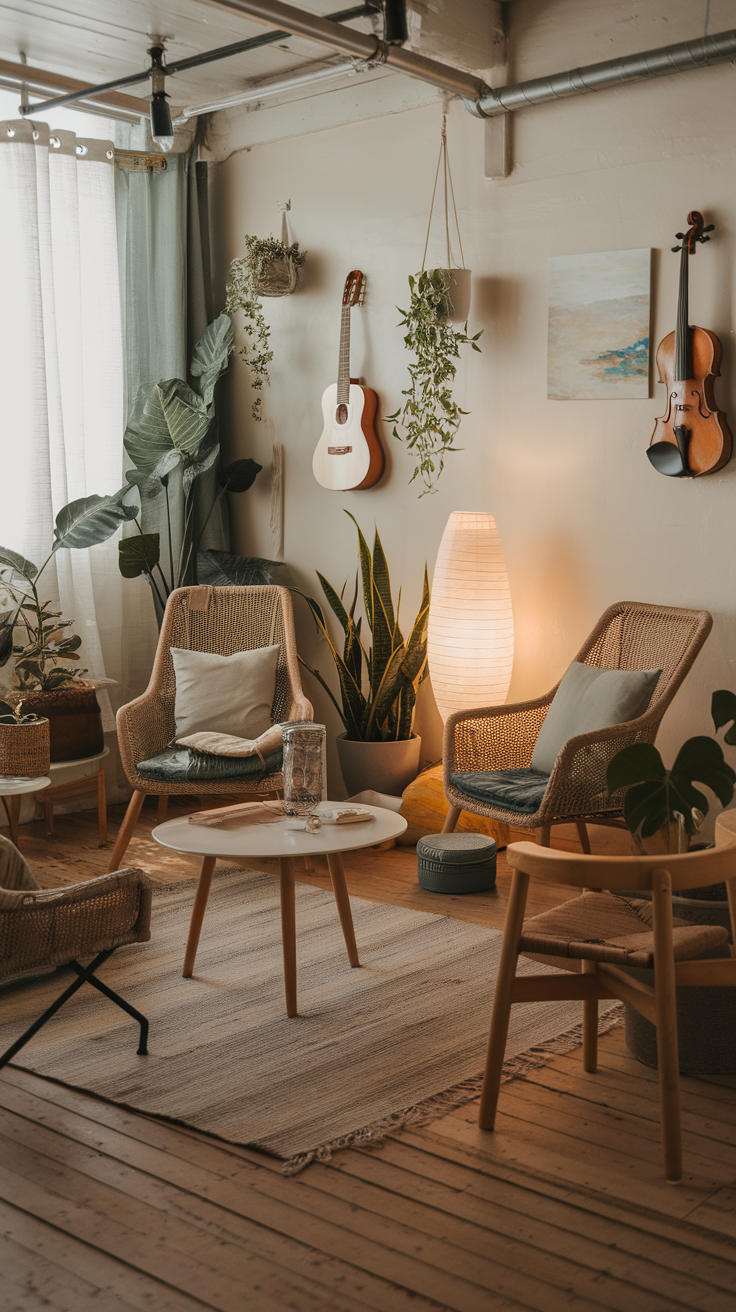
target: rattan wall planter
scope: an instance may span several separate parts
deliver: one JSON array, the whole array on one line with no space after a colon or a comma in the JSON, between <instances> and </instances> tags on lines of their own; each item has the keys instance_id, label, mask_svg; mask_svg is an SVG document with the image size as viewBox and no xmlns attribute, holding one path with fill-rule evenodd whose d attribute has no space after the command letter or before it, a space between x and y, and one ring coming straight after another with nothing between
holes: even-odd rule
<instances>
[{"instance_id":1,"label":"rattan wall planter","mask_svg":"<svg viewBox=\"0 0 736 1312\"><path fill-rule=\"evenodd\" d=\"M15 724L0 724L0 775L32 778L44 776L48 773L50 762L50 727L48 719L44 718L27 723Z\"/></svg>"}]
</instances>

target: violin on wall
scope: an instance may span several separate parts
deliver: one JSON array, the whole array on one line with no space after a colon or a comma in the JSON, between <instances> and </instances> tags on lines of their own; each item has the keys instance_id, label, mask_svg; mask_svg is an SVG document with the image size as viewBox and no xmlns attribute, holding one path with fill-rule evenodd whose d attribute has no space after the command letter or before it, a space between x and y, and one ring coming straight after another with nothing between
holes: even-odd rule
<instances>
[{"instance_id":1,"label":"violin on wall","mask_svg":"<svg viewBox=\"0 0 736 1312\"><path fill-rule=\"evenodd\" d=\"M694 477L715 472L725 466L732 454L732 438L725 414L716 408L713 380L720 375L721 343L713 331L688 324L688 288L689 258L695 255L697 244L708 242L715 225L704 226L703 215L693 210L688 216L688 232L675 234L682 245L671 248L681 253L680 274L676 329L664 338L658 347L656 359L660 380L667 388L667 404L665 414L657 419L653 436L647 454L655 469L665 475L675 477Z\"/></svg>"}]
</instances>

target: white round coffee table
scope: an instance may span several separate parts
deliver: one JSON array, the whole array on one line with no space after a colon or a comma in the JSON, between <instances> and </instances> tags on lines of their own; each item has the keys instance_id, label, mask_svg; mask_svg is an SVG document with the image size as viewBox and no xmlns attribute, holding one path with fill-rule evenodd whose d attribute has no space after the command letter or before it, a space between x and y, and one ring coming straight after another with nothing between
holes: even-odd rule
<instances>
[{"instance_id":1,"label":"white round coffee table","mask_svg":"<svg viewBox=\"0 0 736 1312\"><path fill-rule=\"evenodd\" d=\"M303 821L282 816L267 824L236 825L232 822L217 828L190 823L188 817L173 819L155 828L151 835L161 845L180 852L202 855L203 861L195 896L183 968L184 977L192 977L200 934L217 859L279 858L282 940L287 1016L297 1015L295 896L295 857L326 855L335 899L351 966L360 966L342 860L342 852L375 845L402 835L408 824L399 814L372 806L365 808L374 818L363 822L339 825L326 823L315 833L306 832ZM345 804L325 801L317 811L325 812Z\"/></svg>"},{"instance_id":2,"label":"white round coffee table","mask_svg":"<svg viewBox=\"0 0 736 1312\"><path fill-rule=\"evenodd\" d=\"M0 776L0 795L9 823L12 841L17 847L19 838L18 831L21 797L25 794L38 792L50 786L51 780L49 776L30 777ZM8 797L10 801L9 807L7 801Z\"/></svg>"}]
</instances>

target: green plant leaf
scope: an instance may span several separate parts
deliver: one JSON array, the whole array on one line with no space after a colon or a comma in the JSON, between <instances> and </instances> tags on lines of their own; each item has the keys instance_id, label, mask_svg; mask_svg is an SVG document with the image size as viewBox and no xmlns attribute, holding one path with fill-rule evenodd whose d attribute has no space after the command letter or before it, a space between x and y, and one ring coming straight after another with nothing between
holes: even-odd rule
<instances>
[{"instance_id":1,"label":"green plant leaf","mask_svg":"<svg viewBox=\"0 0 736 1312\"><path fill-rule=\"evenodd\" d=\"M671 770L667 771L656 748L650 744L633 744L625 748L610 762L607 773L607 788L610 795L623 787L629 788L624 799L624 816L631 833L640 832L643 838L650 837L679 811L684 816L687 833L695 832L691 811L696 808L705 815L708 811L707 798L693 785L696 780L710 788L725 807L732 800L736 773L725 761L720 744L705 736L697 736L687 740L682 746Z\"/></svg>"},{"instance_id":2,"label":"green plant leaf","mask_svg":"<svg viewBox=\"0 0 736 1312\"><path fill-rule=\"evenodd\" d=\"M215 443L199 456L196 460L188 461L184 467L182 481L185 495L189 493L193 483L198 477L214 465L218 458L220 453L219 443Z\"/></svg>"},{"instance_id":3,"label":"green plant leaf","mask_svg":"<svg viewBox=\"0 0 736 1312\"><path fill-rule=\"evenodd\" d=\"M218 478L222 487L233 493L241 493L249 489L262 469L261 465L249 458L243 458L228 465L219 472Z\"/></svg>"},{"instance_id":4,"label":"green plant leaf","mask_svg":"<svg viewBox=\"0 0 736 1312\"><path fill-rule=\"evenodd\" d=\"M388 625L392 631L395 626L395 621L393 603L391 595L390 579L388 567L377 527L374 534L374 543L372 563L373 580L382 604Z\"/></svg>"},{"instance_id":5,"label":"green plant leaf","mask_svg":"<svg viewBox=\"0 0 736 1312\"><path fill-rule=\"evenodd\" d=\"M119 555L118 559L119 571L124 578L135 578L145 573L150 573L159 562L160 558L160 536L157 532L129 537L120 541L118 545Z\"/></svg>"},{"instance_id":6,"label":"green plant leaf","mask_svg":"<svg viewBox=\"0 0 736 1312\"><path fill-rule=\"evenodd\" d=\"M273 582L272 571L282 566L282 562L261 558L240 556L221 551L209 550L197 553L197 575L200 583L216 586L248 586L269 584Z\"/></svg>"},{"instance_id":7,"label":"green plant leaf","mask_svg":"<svg viewBox=\"0 0 736 1312\"><path fill-rule=\"evenodd\" d=\"M155 385L148 395L138 399L124 436L124 445L136 468L152 476L162 457L173 448L183 456L192 456L196 454L209 429L214 414L200 395L193 391L182 379L172 379Z\"/></svg>"},{"instance_id":8,"label":"green plant leaf","mask_svg":"<svg viewBox=\"0 0 736 1312\"><path fill-rule=\"evenodd\" d=\"M34 564L17 553L8 549L0 547L0 566L8 566L12 568L21 575L28 581L32 581L37 575L37 568Z\"/></svg>"},{"instance_id":9,"label":"green plant leaf","mask_svg":"<svg viewBox=\"0 0 736 1312\"><path fill-rule=\"evenodd\" d=\"M643 743L635 743L624 748L610 761L606 775L606 784L609 797L619 789L646 780L663 780L667 772L658 749L651 744Z\"/></svg>"},{"instance_id":10,"label":"green plant leaf","mask_svg":"<svg viewBox=\"0 0 736 1312\"><path fill-rule=\"evenodd\" d=\"M0 626L0 667L5 666L10 659L13 653L13 636L14 626L10 623L5 623Z\"/></svg>"},{"instance_id":11,"label":"green plant leaf","mask_svg":"<svg viewBox=\"0 0 736 1312\"><path fill-rule=\"evenodd\" d=\"M134 519L138 513L136 508L125 503L123 498L130 489L126 486L112 496L93 495L76 500L63 507L56 519L53 548L54 553L61 548L78 549L94 546L110 538L124 522Z\"/></svg>"},{"instance_id":12,"label":"green plant leaf","mask_svg":"<svg viewBox=\"0 0 736 1312\"><path fill-rule=\"evenodd\" d=\"M729 690L721 689L712 693L711 712L716 732L724 725L734 721L731 727L724 736L724 741L730 745L736 745L736 695Z\"/></svg>"},{"instance_id":13,"label":"green plant leaf","mask_svg":"<svg viewBox=\"0 0 736 1312\"><path fill-rule=\"evenodd\" d=\"M725 761L720 745L708 736L696 736L687 740L680 749L672 768L671 775L676 784L682 791L696 779L714 792L723 806L728 805L732 799L736 780L736 773Z\"/></svg>"},{"instance_id":14,"label":"green plant leaf","mask_svg":"<svg viewBox=\"0 0 736 1312\"><path fill-rule=\"evenodd\" d=\"M198 379L197 389L206 406L210 406L213 400L216 383L227 365L234 341L234 332L232 322L229 316L223 313L206 328L195 348L190 367L191 376Z\"/></svg>"}]
</instances>

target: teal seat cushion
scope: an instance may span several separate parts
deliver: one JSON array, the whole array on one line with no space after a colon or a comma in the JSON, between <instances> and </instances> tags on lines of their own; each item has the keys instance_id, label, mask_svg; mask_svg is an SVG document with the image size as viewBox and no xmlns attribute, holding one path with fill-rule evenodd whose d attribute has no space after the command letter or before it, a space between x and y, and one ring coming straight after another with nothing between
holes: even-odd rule
<instances>
[{"instance_id":1,"label":"teal seat cushion","mask_svg":"<svg viewBox=\"0 0 736 1312\"><path fill-rule=\"evenodd\" d=\"M549 775L532 767L508 770L488 771L455 771L450 774L450 782L458 791L475 800L490 805L531 815L538 810L547 787Z\"/></svg>"},{"instance_id":2,"label":"teal seat cushion","mask_svg":"<svg viewBox=\"0 0 736 1312\"><path fill-rule=\"evenodd\" d=\"M260 758L256 755L248 757L228 757L206 753L196 752L188 748L172 747L137 765L137 771L145 779L160 783L173 782L177 783L256 779L264 773ZM283 752L279 749L265 756L266 775L281 772Z\"/></svg>"}]
</instances>

